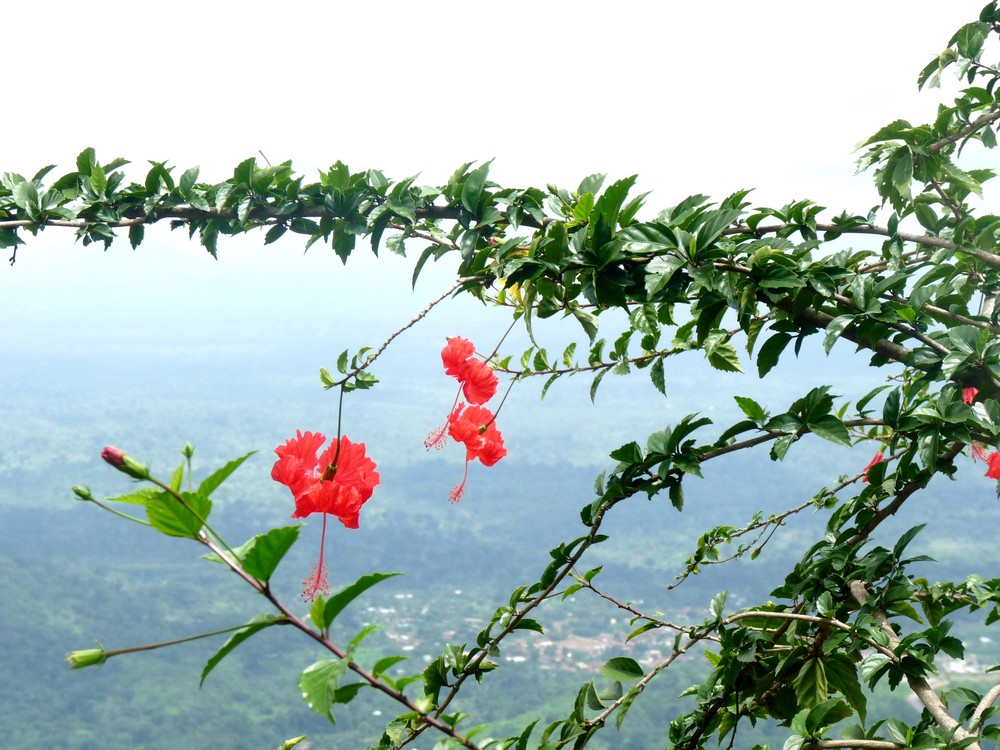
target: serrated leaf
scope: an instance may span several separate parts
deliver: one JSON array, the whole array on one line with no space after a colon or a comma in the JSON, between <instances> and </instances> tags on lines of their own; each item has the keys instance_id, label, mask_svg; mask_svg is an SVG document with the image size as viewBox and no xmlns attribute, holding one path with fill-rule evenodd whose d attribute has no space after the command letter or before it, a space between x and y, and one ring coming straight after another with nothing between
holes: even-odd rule
<instances>
[{"instance_id":1,"label":"serrated leaf","mask_svg":"<svg viewBox=\"0 0 1000 750\"><path fill-rule=\"evenodd\" d=\"M662 358L657 358L650 368L650 379L654 386L662 395L666 396L665 387L665 370L664 363Z\"/></svg>"},{"instance_id":2,"label":"serrated leaf","mask_svg":"<svg viewBox=\"0 0 1000 750\"><path fill-rule=\"evenodd\" d=\"M825 666L827 679L830 688L839 691L858 714L863 723L866 718L867 700L859 682L857 668L849 658L842 654L832 654L825 659Z\"/></svg>"},{"instance_id":3,"label":"serrated leaf","mask_svg":"<svg viewBox=\"0 0 1000 750\"><path fill-rule=\"evenodd\" d=\"M318 714L335 723L331 708L335 700L335 696L340 678L347 672L349 662L345 659L327 659L316 662L301 673L299 680L299 687L303 698L307 705Z\"/></svg>"},{"instance_id":4,"label":"serrated leaf","mask_svg":"<svg viewBox=\"0 0 1000 750\"><path fill-rule=\"evenodd\" d=\"M165 535L188 538L196 538L201 530L211 511L212 503L208 497L198 493L183 492L178 494L184 499L183 503L169 493L161 493L146 503L146 513L151 525Z\"/></svg>"},{"instance_id":5,"label":"serrated leaf","mask_svg":"<svg viewBox=\"0 0 1000 750\"><path fill-rule=\"evenodd\" d=\"M154 487L146 487L124 495L106 498L110 502L116 502L140 505L144 506L151 500L162 494L161 489Z\"/></svg>"},{"instance_id":6,"label":"serrated leaf","mask_svg":"<svg viewBox=\"0 0 1000 750\"><path fill-rule=\"evenodd\" d=\"M300 525L274 528L263 534L256 535L238 549L234 550L241 561L243 569L257 580L264 583L268 582L283 557L296 541L299 533Z\"/></svg>"},{"instance_id":7,"label":"serrated leaf","mask_svg":"<svg viewBox=\"0 0 1000 750\"><path fill-rule=\"evenodd\" d=\"M828 685L824 663L818 658L814 657L806 660L802 665L798 673L791 683L799 704L804 707L812 707L827 699L829 695Z\"/></svg>"},{"instance_id":8,"label":"serrated leaf","mask_svg":"<svg viewBox=\"0 0 1000 750\"><path fill-rule=\"evenodd\" d=\"M571 303L569 306L570 311L581 325L588 336L592 345L598 332L598 324L597 317L588 311L581 308L579 304Z\"/></svg>"},{"instance_id":9,"label":"serrated leaf","mask_svg":"<svg viewBox=\"0 0 1000 750\"><path fill-rule=\"evenodd\" d=\"M209 673L231 652L243 642L258 632L276 623L285 619L283 615L262 614L255 617L247 623L245 627L234 632L226 642L208 661L203 669L199 683L200 688Z\"/></svg>"},{"instance_id":10,"label":"serrated leaf","mask_svg":"<svg viewBox=\"0 0 1000 750\"><path fill-rule=\"evenodd\" d=\"M748 397L738 396L734 396L734 398L740 408L747 417L759 423L766 419L766 413L762 407L755 401Z\"/></svg>"},{"instance_id":11,"label":"serrated leaf","mask_svg":"<svg viewBox=\"0 0 1000 750\"><path fill-rule=\"evenodd\" d=\"M711 601L710 608L710 612L713 618L717 619L721 619L724 613L725 603L728 596L728 591L722 591L715 595Z\"/></svg>"},{"instance_id":12,"label":"serrated leaf","mask_svg":"<svg viewBox=\"0 0 1000 750\"><path fill-rule=\"evenodd\" d=\"M222 467L206 478L201 482L198 488L198 492L206 497L211 495L235 470L239 468L246 459L253 455L257 451L252 451L244 455L227 463Z\"/></svg>"}]
</instances>

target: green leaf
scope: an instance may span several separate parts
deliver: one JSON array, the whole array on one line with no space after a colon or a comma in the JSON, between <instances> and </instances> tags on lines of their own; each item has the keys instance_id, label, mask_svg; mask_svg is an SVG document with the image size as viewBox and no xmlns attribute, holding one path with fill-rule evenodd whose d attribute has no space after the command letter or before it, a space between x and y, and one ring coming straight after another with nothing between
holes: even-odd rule
<instances>
[{"instance_id":1,"label":"green leaf","mask_svg":"<svg viewBox=\"0 0 1000 750\"><path fill-rule=\"evenodd\" d=\"M346 606L361 594L370 588L387 579L402 574L398 572L385 573L377 572L362 576L353 583L347 586L336 594L330 597L325 606L323 616L324 627L329 627Z\"/></svg>"},{"instance_id":2,"label":"green leaf","mask_svg":"<svg viewBox=\"0 0 1000 750\"><path fill-rule=\"evenodd\" d=\"M335 723L331 708L334 702L340 678L345 675L348 670L349 662L345 659L327 659L316 662L301 673L299 680L299 687L304 700L310 708L320 715Z\"/></svg>"},{"instance_id":3,"label":"green leaf","mask_svg":"<svg viewBox=\"0 0 1000 750\"><path fill-rule=\"evenodd\" d=\"M492 160L487 162L469 174L462 187L461 200L463 207L471 213L475 214L478 209L481 195L485 185L487 176Z\"/></svg>"},{"instance_id":4,"label":"green leaf","mask_svg":"<svg viewBox=\"0 0 1000 750\"><path fill-rule=\"evenodd\" d=\"M759 423L763 422L766 418L766 413L762 407L755 401L751 398L739 396L733 396L739 407L748 418Z\"/></svg>"},{"instance_id":5,"label":"green leaf","mask_svg":"<svg viewBox=\"0 0 1000 750\"><path fill-rule=\"evenodd\" d=\"M2 228L0 231L0 248L15 247L25 243L17 234L16 231L10 229Z\"/></svg>"},{"instance_id":6,"label":"green leaf","mask_svg":"<svg viewBox=\"0 0 1000 750\"><path fill-rule=\"evenodd\" d=\"M849 431L839 419L832 415L826 415L806 425L814 434L822 438L846 447L850 447L852 443Z\"/></svg>"},{"instance_id":7,"label":"green leaf","mask_svg":"<svg viewBox=\"0 0 1000 750\"><path fill-rule=\"evenodd\" d=\"M633 441L616 449L610 453L610 457L615 460L621 462L635 464L641 464L643 459L643 453L641 448L637 442Z\"/></svg>"},{"instance_id":8,"label":"green leaf","mask_svg":"<svg viewBox=\"0 0 1000 750\"><path fill-rule=\"evenodd\" d=\"M615 721L616 730L620 727L632 704L641 692L641 686L634 686L625 694L624 699L620 702L618 712Z\"/></svg>"},{"instance_id":9,"label":"green leaf","mask_svg":"<svg viewBox=\"0 0 1000 750\"><path fill-rule=\"evenodd\" d=\"M783 332L777 332L766 341L759 350L757 360L759 377L763 378L777 363L780 355L791 339L790 334Z\"/></svg>"},{"instance_id":10,"label":"green leaf","mask_svg":"<svg viewBox=\"0 0 1000 750\"><path fill-rule=\"evenodd\" d=\"M794 691L800 705L804 707L812 707L827 699L829 695L827 678L823 661L814 657L805 661L792 683Z\"/></svg>"},{"instance_id":11,"label":"green leaf","mask_svg":"<svg viewBox=\"0 0 1000 750\"><path fill-rule=\"evenodd\" d=\"M211 511L212 503L208 497L199 493L179 493L185 502L180 502L176 497L164 492L149 500L146 504L147 517L153 527L165 535L188 538L196 538L201 530Z\"/></svg>"},{"instance_id":12,"label":"green leaf","mask_svg":"<svg viewBox=\"0 0 1000 750\"><path fill-rule=\"evenodd\" d=\"M824 349L828 355L833 346L840 337L845 329L853 322L855 316L851 314L839 316L830 321L825 328L826 334L824 338Z\"/></svg>"},{"instance_id":13,"label":"green leaf","mask_svg":"<svg viewBox=\"0 0 1000 750\"><path fill-rule=\"evenodd\" d=\"M601 667L600 671L602 675L611 680L618 682L632 682L641 679L644 675L644 671L637 661L629 657L614 657L607 662Z\"/></svg>"},{"instance_id":14,"label":"green leaf","mask_svg":"<svg viewBox=\"0 0 1000 750\"><path fill-rule=\"evenodd\" d=\"M636 174L617 181L607 188L597 201L594 212L602 217L610 228L617 226L620 209L637 178Z\"/></svg>"},{"instance_id":15,"label":"green leaf","mask_svg":"<svg viewBox=\"0 0 1000 750\"><path fill-rule=\"evenodd\" d=\"M721 619L724 613L725 603L728 596L728 591L721 591L712 600L710 606L710 612L713 618L717 619Z\"/></svg>"},{"instance_id":16,"label":"green leaf","mask_svg":"<svg viewBox=\"0 0 1000 750\"><path fill-rule=\"evenodd\" d=\"M201 482L198 488L198 492L206 497L211 495L246 459L253 455L257 451L252 451L242 456L229 462Z\"/></svg>"},{"instance_id":17,"label":"green leaf","mask_svg":"<svg viewBox=\"0 0 1000 750\"><path fill-rule=\"evenodd\" d=\"M134 492L119 496L106 498L110 502L118 502L145 506L150 501L162 494L161 489L154 487L145 487Z\"/></svg>"},{"instance_id":18,"label":"green leaf","mask_svg":"<svg viewBox=\"0 0 1000 750\"><path fill-rule=\"evenodd\" d=\"M581 325L588 336L592 345L598 332L598 324L596 316L583 308L577 303L571 303L569 306L570 311Z\"/></svg>"},{"instance_id":19,"label":"green leaf","mask_svg":"<svg viewBox=\"0 0 1000 750\"><path fill-rule=\"evenodd\" d=\"M203 669L199 683L199 687L203 684L209 673L231 652L243 642L258 632L280 621L285 621L285 617L281 615L269 614L262 614L255 617L243 628L234 632L226 642L208 661Z\"/></svg>"},{"instance_id":20,"label":"green leaf","mask_svg":"<svg viewBox=\"0 0 1000 750\"><path fill-rule=\"evenodd\" d=\"M743 372L739 359L738 353L731 343L727 342L722 342L717 345L707 354L707 358L710 364L717 370L729 372Z\"/></svg>"},{"instance_id":21,"label":"green leaf","mask_svg":"<svg viewBox=\"0 0 1000 750\"><path fill-rule=\"evenodd\" d=\"M376 677L378 677L389 670L394 665L408 659L408 656L398 655L391 655L382 658L375 663L372 668L372 674Z\"/></svg>"},{"instance_id":22,"label":"green leaf","mask_svg":"<svg viewBox=\"0 0 1000 750\"><path fill-rule=\"evenodd\" d=\"M905 549L912 540L925 528L926 524L920 524L911 528L900 537L893 549L893 558L900 559Z\"/></svg>"},{"instance_id":23,"label":"green leaf","mask_svg":"<svg viewBox=\"0 0 1000 750\"><path fill-rule=\"evenodd\" d=\"M655 360L650 368L650 379L654 386L662 395L666 396L665 385L665 376L663 358L659 358Z\"/></svg>"},{"instance_id":24,"label":"green leaf","mask_svg":"<svg viewBox=\"0 0 1000 750\"><path fill-rule=\"evenodd\" d=\"M863 692L858 678L857 667L851 659L843 654L831 654L825 658L825 667L829 688L839 691L846 699L852 708L856 711L863 722L866 717L867 698Z\"/></svg>"},{"instance_id":25,"label":"green leaf","mask_svg":"<svg viewBox=\"0 0 1000 750\"><path fill-rule=\"evenodd\" d=\"M186 199L190 197L192 190L196 183L199 175L199 167L195 166L187 170L183 173L179 182L179 191L182 197Z\"/></svg>"},{"instance_id":26,"label":"green leaf","mask_svg":"<svg viewBox=\"0 0 1000 750\"><path fill-rule=\"evenodd\" d=\"M91 171L91 185L95 194L102 197L107 189L107 179L103 168L99 165L95 164Z\"/></svg>"},{"instance_id":27,"label":"green leaf","mask_svg":"<svg viewBox=\"0 0 1000 750\"><path fill-rule=\"evenodd\" d=\"M267 231L265 236L264 245L270 244L276 241L285 234L287 230L287 226L283 224L276 224Z\"/></svg>"},{"instance_id":28,"label":"green leaf","mask_svg":"<svg viewBox=\"0 0 1000 750\"><path fill-rule=\"evenodd\" d=\"M540 634L544 634L544 630L541 624L536 620L529 618L522 618L513 629L515 630L529 630Z\"/></svg>"},{"instance_id":29,"label":"green leaf","mask_svg":"<svg viewBox=\"0 0 1000 750\"><path fill-rule=\"evenodd\" d=\"M12 191L12 197L15 203L18 207L27 211L30 215L37 211L38 205L38 194L37 189L33 182L25 180L15 185Z\"/></svg>"},{"instance_id":30,"label":"green leaf","mask_svg":"<svg viewBox=\"0 0 1000 750\"><path fill-rule=\"evenodd\" d=\"M263 583L268 582L283 557L296 541L299 534L300 525L274 528L263 534L256 535L235 551L241 562L243 569L257 580Z\"/></svg>"}]
</instances>

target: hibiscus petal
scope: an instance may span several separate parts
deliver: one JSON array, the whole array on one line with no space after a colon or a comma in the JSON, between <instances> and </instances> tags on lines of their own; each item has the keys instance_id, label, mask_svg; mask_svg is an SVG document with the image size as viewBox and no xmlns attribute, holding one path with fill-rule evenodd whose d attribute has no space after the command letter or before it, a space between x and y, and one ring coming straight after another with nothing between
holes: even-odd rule
<instances>
[{"instance_id":1,"label":"hibiscus petal","mask_svg":"<svg viewBox=\"0 0 1000 750\"><path fill-rule=\"evenodd\" d=\"M475 345L467 339L456 336L448 339L448 342L441 352L442 361L446 374L452 377L459 378L464 370L468 361L475 354Z\"/></svg>"},{"instance_id":2,"label":"hibiscus petal","mask_svg":"<svg viewBox=\"0 0 1000 750\"><path fill-rule=\"evenodd\" d=\"M472 404L481 405L488 401L496 394L498 386L498 378L491 368L482 361L474 359L469 361L467 366L460 378L464 396Z\"/></svg>"}]
</instances>

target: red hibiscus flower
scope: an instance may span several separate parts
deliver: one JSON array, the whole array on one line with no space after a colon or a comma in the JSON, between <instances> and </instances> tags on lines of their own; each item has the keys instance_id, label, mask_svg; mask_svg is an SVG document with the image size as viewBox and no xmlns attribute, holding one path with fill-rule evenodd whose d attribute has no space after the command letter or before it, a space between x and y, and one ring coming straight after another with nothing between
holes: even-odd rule
<instances>
[{"instance_id":1,"label":"red hibiscus flower","mask_svg":"<svg viewBox=\"0 0 1000 750\"><path fill-rule=\"evenodd\" d=\"M447 343L441 353L442 360L446 374L461 380L461 375L469 359L475 354L475 345L470 341L462 337L456 336L448 339Z\"/></svg>"},{"instance_id":2,"label":"red hibiscus flower","mask_svg":"<svg viewBox=\"0 0 1000 750\"><path fill-rule=\"evenodd\" d=\"M986 460L987 462L988 468L985 476L995 480L1000 480L1000 453L993 451L988 456Z\"/></svg>"},{"instance_id":3,"label":"red hibiscus flower","mask_svg":"<svg viewBox=\"0 0 1000 750\"><path fill-rule=\"evenodd\" d=\"M872 459L866 466L863 470L863 475L862 482L867 484L868 480L868 472L871 468L877 464L882 462L884 459L883 453L879 450Z\"/></svg>"},{"instance_id":4,"label":"red hibiscus flower","mask_svg":"<svg viewBox=\"0 0 1000 750\"><path fill-rule=\"evenodd\" d=\"M466 400L473 404L481 405L490 399L497 392L498 382L496 375L486 363L474 358L475 350L474 344L468 340L457 336L449 339L441 354L442 360L446 374L457 379L460 383Z\"/></svg>"},{"instance_id":5,"label":"red hibiscus flower","mask_svg":"<svg viewBox=\"0 0 1000 750\"><path fill-rule=\"evenodd\" d=\"M507 454L501 433L496 427L494 414L482 406L468 406L460 404L449 417L448 432L455 441L466 445L466 463L462 481L448 493L451 501L457 503L462 499L467 479L469 462L478 459L486 466L493 466Z\"/></svg>"},{"instance_id":6,"label":"red hibiscus flower","mask_svg":"<svg viewBox=\"0 0 1000 750\"><path fill-rule=\"evenodd\" d=\"M976 387L968 387L962 389L962 399L965 404L972 404L976 397L979 391Z\"/></svg>"},{"instance_id":7,"label":"red hibiscus flower","mask_svg":"<svg viewBox=\"0 0 1000 750\"><path fill-rule=\"evenodd\" d=\"M297 431L296 436L274 450L278 457L270 473L274 480L288 486L296 502L292 518L302 518L314 513L323 513L323 524L319 561L304 582L304 597L311 601L316 595L330 592L323 556L327 515L334 515L348 528L358 528L361 507L372 496L374 487L381 481L376 464L365 455L365 444L353 444L345 435L339 442L334 441L320 455L316 453L326 440L323 434Z\"/></svg>"}]
</instances>

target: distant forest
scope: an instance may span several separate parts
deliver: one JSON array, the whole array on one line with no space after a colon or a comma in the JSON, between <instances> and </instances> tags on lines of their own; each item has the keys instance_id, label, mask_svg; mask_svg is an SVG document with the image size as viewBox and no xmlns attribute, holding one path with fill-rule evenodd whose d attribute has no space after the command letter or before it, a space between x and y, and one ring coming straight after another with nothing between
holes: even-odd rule
<instances>
[{"instance_id":1,"label":"distant forest","mask_svg":"<svg viewBox=\"0 0 1000 750\"><path fill-rule=\"evenodd\" d=\"M69 485L89 484L98 497L126 492L130 484L99 461L101 446L114 442L164 472L177 464L184 441L196 445L195 468L204 472L248 450L258 450L220 495L215 525L235 544L274 523L291 524L288 493L269 479L273 447L296 429L328 429L333 410L314 373L331 360L327 352L285 343L263 324L234 334L147 332L146 344L122 346L105 336L71 336L54 328L10 337L0 362L0 382L17 384L17 398L4 400L0 458L0 626L6 653L0 685L0 723L6 746L73 750L272 749L289 737L308 733L311 748L359 748L376 738L388 708L373 694L340 708L335 727L311 713L298 697L296 674L318 655L294 633L275 628L252 639L197 687L202 666L220 642L203 642L111 662L98 669L72 674L63 660L68 651L101 643L111 649L240 624L264 609L228 572L201 559L195 544L161 537L75 501ZM337 626L344 642L368 622L380 623L383 632L366 642L373 655L412 645L403 671L415 672L446 643L470 639L486 615L547 563L543 551L580 532L578 509L592 498L594 478L615 463L604 457L618 430L578 405L589 383L580 377L553 389L542 403L540 423L524 416L539 405L537 385L518 386L503 416L510 455L501 467L472 473L465 501L451 506L446 495L462 471L458 457L424 452L422 438L441 421L454 395L447 383L421 374L436 372L443 329L433 326L401 344L377 374L383 383L346 406L384 477L356 532L331 528L331 571L335 587L374 570L406 572L363 596ZM601 578L651 609L704 611L715 592L728 588L732 605L768 593L808 537L794 527L815 529L827 520L821 511L800 518L754 561L705 571L668 594L666 588L705 529L800 502L841 473L856 472L870 457L807 438L784 462L776 485L766 450L713 463L711 475L688 486L687 506L680 515L664 498L635 498L609 521L618 541L596 548L590 566L605 565ZM523 701L524 695L572 695L549 687L579 685L595 676L593 644L606 638L605 658L625 652L626 617L610 618L582 592L543 611L546 635L524 635L525 665L498 673L460 704L500 736L520 723L526 706L544 720L561 716L568 706ZM933 522L910 548L947 563L941 574L958 578L1000 563L995 519L972 518L962 512L966 495L994 490L972 470L953 483L940 479L920 499ZM644 417L621 443L673 422L724 374L694 369L684 381L668 383L668 399L649 389L622 389L609 377L597 401ZM708 666L697 656L639 700L622 732L597 739L600 747L645 748L664 745L662 710ZM318 546L318 523L303 529L304 542L283 562L274 583L292 600ZM829 370L836 392L851 398L852 373L825 359L801 360L795 367ZM446 632L424 615L437 608L458 613L446 622L465 622L466 631ZM782 386L798 376L793 368L756 397L782 406ZM968 658L987 663L998 660L996 645L984 637ZM871 705L870 716L905 710L888 694ZM639 638L627 647L634 657L670 644ZM781 743L782 733L758 725L752 741ZM552 434L574 434L571 445L553 445ZM732 413L733 404L716 403L717 413Z\"/></svg>"}]
</instances>

